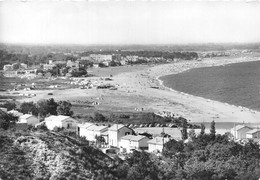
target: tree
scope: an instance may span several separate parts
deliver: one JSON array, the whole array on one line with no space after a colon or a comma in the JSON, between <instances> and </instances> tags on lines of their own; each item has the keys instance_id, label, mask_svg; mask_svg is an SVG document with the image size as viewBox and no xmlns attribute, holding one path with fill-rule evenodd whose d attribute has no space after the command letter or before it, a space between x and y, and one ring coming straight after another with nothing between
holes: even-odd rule
<instances>
[{"instance_id":1,"label":"tree","mask_svg":"<svg viewBox=\"0 0 260 180\"><path fill-rule=\"evenodd\" d=\"M182 123L182 130L181 131L182 135L182 139L184 140L188 138L187 127L187 121L185 118Z\"/></svg>"},{"instance_id":2,"label":"tree","mask_svg":"<svg viewBox=\"0 0 260 180\"><path fill-rule=\"evenodd\" d=\"M68 101L59 101L58 103L57 110L57 114L60 115L71 116L73 115L73 111L71 110L72 104Z\"/></svg>"},{"instance_id":3,"label":"tree","mask_svg":"<svg viewBox=\"0 0 260 180\"><path fill-rule=\"evenodd\" d=\"M39 111L40 115L45 117L47 114L56 115L57 115L57 108L58 104L55 102L53 98L52 98L48 100L41 100L37 102L37 107Z\"/></svg>"},{"instance_id":4,"label":"tree","mask_svg":"<svg viewBox=\"0 0 260 180\"><path fill-rule=\"evenodd\" d=\"M97 136L95 137L96 141L96 144L101 145L103 145L105 142L105 138L102 136Z\"/></svg>"},{"instance_id":5,"label":"tree","mask_svg":"<svg viewBox=\"0 0 260 180\"><path fill-rule=\"evenodd\" d=\"M6 108L7 108L7 112L8 111L12 110L16 108L16 106L15 102L10 101L6 101L2 106L1 104L1 107Z\"/></svg>"},{"instance_id":6,"label":"tree","mask_svg":"<svg viewBox=\"0 0 260 180\"><path fill-rule=\"evenodd\" d=\"M102 114L101 113L95 112L94 115L94 121L98 122L102 122L107 121L106 117Z\"/></svg>"},{"instance_id":7,"label":"tree","mask_svg":"<svg viewBox=\"0 0 260 180\"><path fill-rule=\"evenodd\" d=\"M24 114L28 114L32 113L33 115L38 116L39 111L38 108L37 108L35 103L31 102L23 102L20 107L20 111Z\"/></svg>"},{"instance_id":8,"label":"tree","mask_svg":"<svg viewBox=\"0 0 260 180\"><path fill-rule=\"evenodd\" d=\"M11 114L9 114L1 110L0 111L0 130L1 128L7 130L12 124L16 124L15 123L18 119L18 117L14 116Z\"/></svg>"},{"instance_id":9,"label":"tree","mask_svg":"<svg viewBox=\"0 0 260 180\"><path fill-rule=\"evenodd\" d=\"M184 144L183 141L177 141L173 139L164 144L163 155L167 157L171 157L176 154L182 152L183 152L184 148Z\"/></svg>"},{"instance_id":10,"label":"tree","mask_svg":"<svg viewBox=\"0 0 260 180\"><path fill-rule=\"evenodd\" d=\"M188 134L189 138L193 139L192 140L196 138L196 134L194 129L191 129Z\"/></svg>"},{"instance_id":11,"label":"tree","mask_svg":"<svg viewBox=\"0 0 260 180\"><path fill-rule=\"evenodd\" d=\"M201 126L201 130L200 135L204 135L205 133L205 126L202 122Z\"/></svg>"},{"instance_id":12,"label":"tree","mask_svg":"<svg viewBox=\"0 0 260 180\"><path fill-rule=\"evenodd\" d=\"M151 179L155 180L160 178L158 178L159 171L158 169L152 161L149 154L143 151L141 153L137 151L134 151L132 155L127 161L130 167L128 171L127 179L132 180L142 179L143 180L147 179Z\"/></svg>"},{"instance_id":13,"label":"tree","mask_svg":"<svg viewBox=\"0 0 260 180\"><path fill-rule=\"evenodd\" d=\"M212 139L215 139L216 132L215 127L215 122L214 119L211 123L210 135L212 136Z\"/></svg>"}]
</instances>

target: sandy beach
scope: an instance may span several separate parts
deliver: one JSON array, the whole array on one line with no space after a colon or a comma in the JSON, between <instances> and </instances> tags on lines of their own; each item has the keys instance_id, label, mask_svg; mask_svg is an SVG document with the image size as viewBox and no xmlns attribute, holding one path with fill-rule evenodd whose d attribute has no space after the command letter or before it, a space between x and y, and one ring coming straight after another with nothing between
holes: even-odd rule
<instances>
[{"instance_id":1,"label":"sandy beach","mask_svg":"<svg viewBox=\"0 0 260 180\"><path fill-rule=\"evenodd\" d=\"M100 75L97 77L87 77L87 79L101 83L109 83L117 86L118 90L98 89L94 88L90 89L78 89L80 88L61 90L56 89L50 90L33 90L29 93L35 93L36 97L22 99L21 102L26 101L37 101L40 99L46 99L52 97L57 100L70 100L73 104L77 104L81 103L81 109L83 110L89 111L89 107L84 107L86 101L96 101L95 110L118 112L148 111L157 113L167 111L172 113L178 116L182 116L192 122L210 122L214 120L217 122L258 123L260 116L260 112L255 111L242 107L238 107L222 102L214 101L176 91L163 86L163 84L159 79L160 76L179 73L194 68L226 65L226 64L260 60L260 59L255 57L243 58L230 58L217 60L215 59L205 59L202 61L185 61L168 64L148 66L146 65L117 67L109 68L95 68L89 70L93 74ZM113 81L107 82L100 78L101 77L109 77L111 74ZM19 93L24 93L27 91L19 91ZM52 96L47 95L51 92Z\"/></svg>"}]
</instances>

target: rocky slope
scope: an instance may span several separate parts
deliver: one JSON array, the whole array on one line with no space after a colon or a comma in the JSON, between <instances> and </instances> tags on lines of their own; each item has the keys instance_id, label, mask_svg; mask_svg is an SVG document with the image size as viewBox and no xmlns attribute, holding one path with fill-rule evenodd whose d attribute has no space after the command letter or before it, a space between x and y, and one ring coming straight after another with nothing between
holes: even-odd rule
<instances>
[{"instance_id":1,"label":"rocky slope","mask_svg":"<svg viewBox=\"0 0 260 180\"><path fill-rule=\"evenodd\" d=\"M29 133L26 135L15 135L0 133L0 179L56 179L117 179L113 174L112 167L114 166L115 162L110 158L97 149L83 144L79 141L75 141L75 140L59 134L55 134L48 132L37 132Z\"/></svg>"}]
</instances>

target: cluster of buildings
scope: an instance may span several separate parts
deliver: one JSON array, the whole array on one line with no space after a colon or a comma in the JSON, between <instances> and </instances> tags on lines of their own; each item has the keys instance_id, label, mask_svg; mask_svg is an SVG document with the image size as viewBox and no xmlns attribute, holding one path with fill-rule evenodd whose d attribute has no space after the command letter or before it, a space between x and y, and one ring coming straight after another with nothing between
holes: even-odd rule
<instances>
[{"instance_id":1,"label":"cluster of buildings","mask_svg":"<svg viewBox=\"0 0 260 180\"><path fill-rule=\"evenodd\" d=\"M68 131L75 132L80 136L91 142L97 142L99 137L103 139L102 145L103 147L120 149L120 152L130 153L133 150L145 150L151 152L162 152L164 144L171 139L159 136L151 139L147 136L136 133L133 129L126 126L122 124L115 124L111 126L102 125L98 125L93 123L86 123L82 124L78 123L78 121L74 119L69 116L57 115L53 115L46 117L44 121L40 122L36 116L29 114L24 114L19 112L15 110L12 110L7 112L19 117L19 119L16 124L16 128L20 129L24 129L28 128L28 125L34 126L36 127L43 124L50 130L57 130L54 128L62 128Z\"/></svg>"},{"instance_id":2,"label":"cluster of buildings","mask_svg":"<svg viewBox=\"0 0 260 180\"><path fill-rule=\"evenodd\" d=\"M20 70L24 69L24 70L28 68L27 64L21 63L14 63L12 64L8 64L4 65L3 70L6 71L12 71L20 69Z\"/></svg>"},{"instance_id":3,"label":"cluster of buildings","mask_svg":"<svg viewBox=\"0 0 260 180\"><path fill-rule=\"evenodd\" d=\"M260 140L260 130L259 128L255 128L242 124L244 125L238 125L234 126L231 130L231 133L232 135L235 140L243 140L250 139L258 141Z\"/></svg>"}]
</instances>

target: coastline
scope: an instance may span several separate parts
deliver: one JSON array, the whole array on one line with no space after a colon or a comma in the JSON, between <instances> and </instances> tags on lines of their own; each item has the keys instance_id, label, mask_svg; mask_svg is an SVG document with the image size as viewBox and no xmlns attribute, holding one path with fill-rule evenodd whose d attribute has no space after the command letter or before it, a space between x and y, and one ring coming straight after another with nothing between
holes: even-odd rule
<instances>
[{"instance_id":1,"label":"coastline","mask_svg":"<svg viewBox=\"0 0 260 180\"><path fill-rule=\"evenodd\" d=\"M29 92L37 95L30 98L21 99L17 100L21 102L28 101L26 102L32 101L36 102L41 99L48 99L52 97L56 100L68 100L72 102L72 104L77 104L81 101L82 108L75 109L76 113L81 114L88 110L84 106L84 102L94 101L99 103L93 109L89 109L89 112L97 111L126 112L133 112L138 111L141 109L146 112L153 112L157 113L162 112L170 112L177 116L181 116L187 119L192 123L210 122L214 119L216 122L247 123L260 123L260 112L245 108L236 106L222 102L214 101L200 97L176 91L176 90L166 87L160 79L161 76L180 73L195 68L226 65L233 63L247 62L260 60L260 58L257 57L253 58L233 58L217 60L215 59L208 59L201 61L184 61L167 64L152 66L124 66L112 68L102 68L92 69L94 74L100 75L97 77L87 77L86 79L93 81L91 82L108 83L118 86L118 89L113 91L104 89L97 90L96 88L88 89L82 89L78 88L59 90L61 89L37 90L32 90ZM108 77L112 74L113 76L113 81L107 82L101 79L104 77ZM17 93L28 93L27 91L21 90ZM49 96L48 93L53 93L53 96Z\"/></svg>"}]
</instances>

